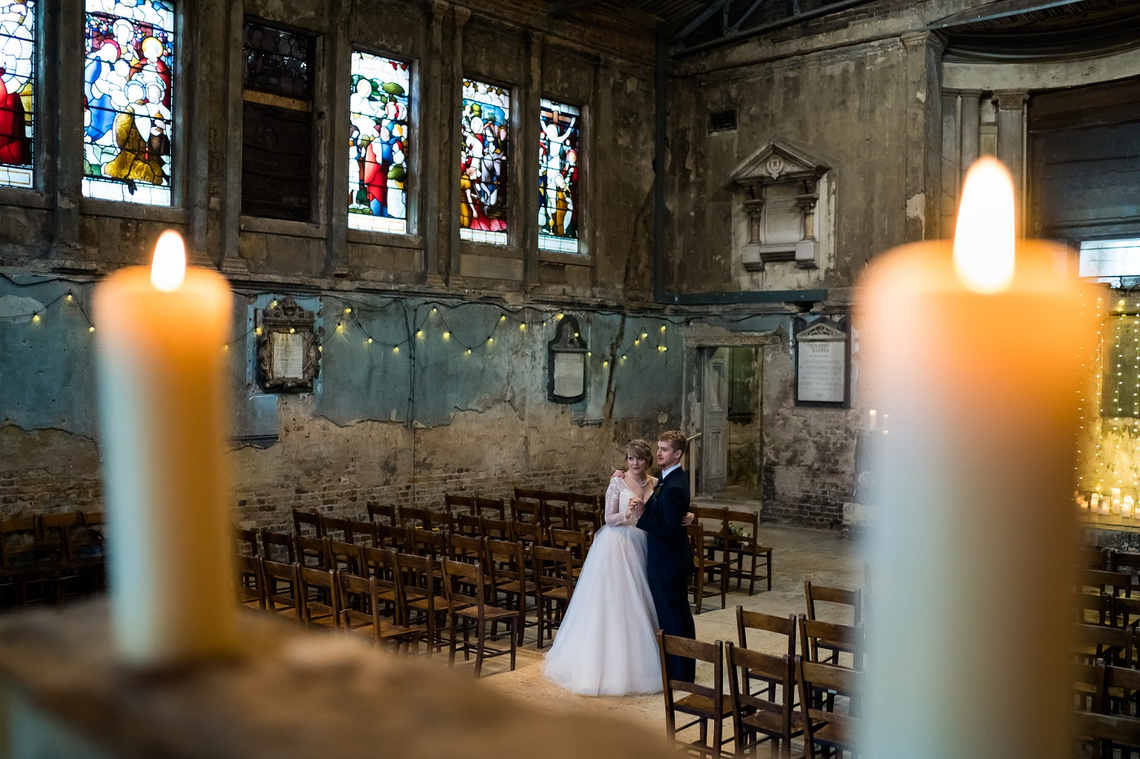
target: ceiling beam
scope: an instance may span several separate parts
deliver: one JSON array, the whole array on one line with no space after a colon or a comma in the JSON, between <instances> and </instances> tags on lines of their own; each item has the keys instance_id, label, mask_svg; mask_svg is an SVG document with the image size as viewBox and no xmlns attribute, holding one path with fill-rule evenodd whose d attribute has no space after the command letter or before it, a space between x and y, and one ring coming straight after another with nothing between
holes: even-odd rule
<instances>
[{"instance_id":1,"label":"ceiling beam","mask_svg":"<svg viewBox=\"0 0 1140 759\"><path fill-rule=\"evenodd\" d=\"M594 5L597 5L600 0L553 0L551 15L557 17L566 16Z\"/></svg>"}]
</instances>

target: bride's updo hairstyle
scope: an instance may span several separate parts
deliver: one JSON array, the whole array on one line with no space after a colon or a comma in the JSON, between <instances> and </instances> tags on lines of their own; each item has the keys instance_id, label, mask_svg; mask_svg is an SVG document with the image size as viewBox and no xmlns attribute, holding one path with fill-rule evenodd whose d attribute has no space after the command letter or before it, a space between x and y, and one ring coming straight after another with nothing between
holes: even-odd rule
<instances>
[{"instance_id":1,"label":"bride's updo hairstyle","mask_svg":"<svg viewBox=\"0 0 1140 759\"><path fill-rule=\"evenodd\" d=\"M640 461L651 462L652 460L651 448L648 442L642 439L634 439L629 442L625 449L626 456L632 456Z\"/></svg>"}]
</instances>

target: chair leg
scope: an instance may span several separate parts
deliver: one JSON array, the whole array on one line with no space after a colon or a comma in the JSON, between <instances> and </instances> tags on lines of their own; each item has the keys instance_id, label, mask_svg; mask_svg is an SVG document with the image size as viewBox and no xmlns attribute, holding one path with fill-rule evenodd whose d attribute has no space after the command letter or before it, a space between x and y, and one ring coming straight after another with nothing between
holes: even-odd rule
<instances>
[{"instance_id":1,"label":"chair leg","mask_svg":"<svg viewBox=\"0 0 1140 759\"><path fill-rule=\"evenodd\" d=\"M478 679L481 674L481 669L484 657L486 641L486 623L480 619L475 622L478 626L477 635L477 645L475 669L475 678Z\"/></svg>"}]
</instances>

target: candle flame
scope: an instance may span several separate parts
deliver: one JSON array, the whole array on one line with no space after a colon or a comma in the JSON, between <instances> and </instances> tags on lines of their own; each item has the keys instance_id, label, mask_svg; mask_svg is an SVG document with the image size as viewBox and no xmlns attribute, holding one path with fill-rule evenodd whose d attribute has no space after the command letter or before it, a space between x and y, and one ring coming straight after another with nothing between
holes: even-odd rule
<instances>
[{"instance_id":1,"label":"candle flame","mask_svg":"<svg viewBox=\"0 0 1140 759\"><path fill-rule=\"evenodd\" d=\"M166 292L171 292L180 288L185 278L186 256L184 245L181 235L173 230L167 230L162 233L156 245L151 270L151 282L156 289Z\"/></svg>"},{"instance_id":2,"label":"candle flame","mask_svg":"<svg viewBox=\"0 0 1140 759\"><path fill-rule=\"evenodd\" d=\"M1005 289L1012 280L1015 266L1014 191L1012 178L1008 170L997 160L991 157L983 157L974 163L968 172L964 184L953 245L953 260L959 277L968 288L981 293L994 293Z\"/></svg>"}]
</instances>

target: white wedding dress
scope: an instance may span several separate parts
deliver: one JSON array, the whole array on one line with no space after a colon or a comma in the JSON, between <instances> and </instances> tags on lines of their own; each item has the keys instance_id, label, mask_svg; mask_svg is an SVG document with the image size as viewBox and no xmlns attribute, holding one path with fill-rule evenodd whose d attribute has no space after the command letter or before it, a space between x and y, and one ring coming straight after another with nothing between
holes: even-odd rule
<instances>
[{"instance_id":1,"label":"white wedding dress","mask_svg":"<svg viewBox=\"0 0 1140 759\"><path fill-rule=\"evenodd\" d=\"M625 522L623 516L633 493L620 477L611 480L606 497L606 525L597 532L584 564L567 611L545 660L545 674L550 680L575 693L591 696L656 693L662 690L661 669L656 641L657 619L646 575L647 539L645 533L635 527L636 519Z\"/></svg>"}]
</instances>

